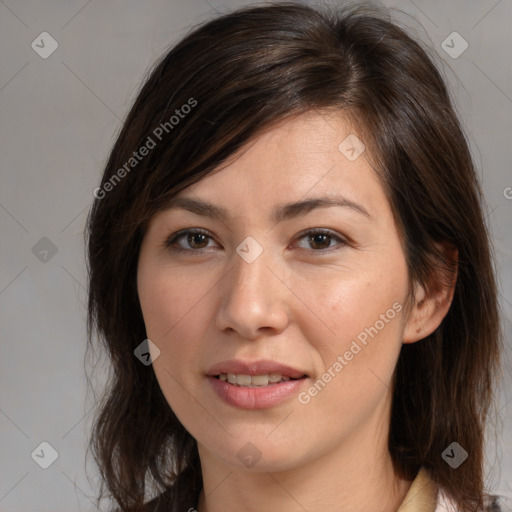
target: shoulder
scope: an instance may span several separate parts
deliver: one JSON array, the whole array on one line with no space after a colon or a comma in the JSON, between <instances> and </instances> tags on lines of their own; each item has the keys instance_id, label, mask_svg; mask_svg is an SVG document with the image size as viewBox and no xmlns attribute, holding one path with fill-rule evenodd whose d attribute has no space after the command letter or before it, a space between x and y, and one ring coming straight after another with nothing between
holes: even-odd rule
<instances>
[{"instance_id":1,"label":"shoulder","mask_svg":"<svg viewBox=\"0 0 512 512\"><path fill-rule=\"evenodd\" d=\"M502 495L490 495L486 501L482 510L482 512L512 512L512 499ZM456 503L444 489L440 487L437 499L437 504L435 512L457 512L458 510Z\"/></svg>"}]
</instances>

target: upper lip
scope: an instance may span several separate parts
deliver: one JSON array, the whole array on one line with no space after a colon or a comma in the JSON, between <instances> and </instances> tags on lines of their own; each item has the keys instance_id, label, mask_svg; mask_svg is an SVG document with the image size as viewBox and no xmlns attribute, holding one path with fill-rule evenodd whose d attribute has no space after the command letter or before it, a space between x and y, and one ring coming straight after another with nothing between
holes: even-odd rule
<instances>
[{"instance_id":1,"label":"upper lip","mask_svg":"<svg viewBox=\"0 0 512 512\"><path fill-rule=\"evenodd\" d=\"M307 376L306 372L271 360L262 360L245 362L241 360L233 359L218 363L213 366L207 371L207 375L212 376L229 373L241 375L248 375L252 376L257 375L262 375L274 373L295 379Z\"/></svg>"}]
</instances>

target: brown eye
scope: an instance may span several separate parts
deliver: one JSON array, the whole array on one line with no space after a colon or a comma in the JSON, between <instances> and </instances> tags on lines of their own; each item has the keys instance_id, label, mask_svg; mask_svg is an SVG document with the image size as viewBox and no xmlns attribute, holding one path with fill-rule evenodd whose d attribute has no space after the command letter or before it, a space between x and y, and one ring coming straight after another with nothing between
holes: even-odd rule
<instances>
[{"instance_id":1,"label":"brown eye","mask_svg":"<svg viewBox=\"0 0 512 512\"><path fill-rule=\"evenodd\" d=\"M317 229L312 229L305 232L298 238L299 240L307 238L307 243L308 247L300 247L306 249L313 249L314 252L318 252L327 251L332 248L341 247L347 245L346 241L339 236L327 230ZM332 240L338 242L336 245L331 245Z\"/></svg>"},{"instance_id":2,"label":"brown eye","mask_svg":"<svg viewBox=\"0 0 512 512\"><path fill-rule=\"evenodd\" d=\"M213 240L211 236L205 231L198 229L185 229L170 236L164 243L165 247L175 252L183 252L196 253L200 254L203 250L208 248L208 241ZM328 252L339 249L348 243L339 236L328 230L316 228L303 232L298 238L298 240L306 239L306 246L299 247L317 253Z\"/></svg>"},{"instance_id":3,"label":"brown eye","mask_svg":"<svg viewBox=\"0 0 512 512\"><path fill-rule=\"evenodd\" d=\"M192 248L203 248L205 247L200 245L203 245L208 236L202 233L191 233L187 234L187 242ZM198 245L202 246L201 247L197 247L197 244Z\"/></svg>"},{"instance_id":4,"label":"brown eye","mask_svg":"<svg viewBox=\"0 0 512 512\"><path fill-rule=\"evenodd\" d=\"M208 241L212 238L207 232L197 229L186 229L172 235L164 242L164 246L167 248L177 252L199 252L208 247Z\"/></svg>"},{"instance_id":5,"label":"brown eye","mask_svg":"<svg viewBox=\"0 0 512 512\"><path fill-rule=\"evenodd\" d=\"M331 238L330 236L331 235L318 233L318 234L309 235L309 238L308 243L313 244L314 248L319 249L324 249L329 247Z\"/></svg>"}]
</instances>

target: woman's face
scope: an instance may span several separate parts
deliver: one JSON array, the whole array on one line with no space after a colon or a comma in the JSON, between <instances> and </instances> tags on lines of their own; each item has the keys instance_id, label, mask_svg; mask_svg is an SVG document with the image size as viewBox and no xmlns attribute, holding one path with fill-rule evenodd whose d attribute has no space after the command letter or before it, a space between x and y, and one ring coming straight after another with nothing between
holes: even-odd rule
<instances>
[{"instance_id":1,"label":"woman's face","mask_svg":"<svg viewBox=\"0 0 512 512\"><path fill-rule=\"evenodd\" d=\"M276 471L296 467L329 453L347 449L362 456L386 446L390 413L392 377L406 329L405 304L409 289L406 263L392 213L378 180L348 125L341 117L307 113L282 123L254 139L230 164L180 193L177 197L191 202L171 205L152 218L141 247L138 269L138 291L148 337L161 352L152 351L154 372L170 407L198 443L202 460L248 471ZM329 199L331 203L314 203L319 197ZM186 228L193 233L173 236ZM306 376L296 380L283 378Z\"/></svg>"}]
</instances>

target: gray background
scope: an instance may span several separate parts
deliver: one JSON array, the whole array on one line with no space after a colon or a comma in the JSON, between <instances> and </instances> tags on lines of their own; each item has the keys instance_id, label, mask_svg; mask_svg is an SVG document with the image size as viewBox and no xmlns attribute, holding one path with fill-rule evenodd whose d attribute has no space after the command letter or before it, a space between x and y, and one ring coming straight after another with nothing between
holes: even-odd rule
<instances>
[{"instance_id":1,"label":"gray background","mask_svg":"<svg viewBox=\"0 0 512 512\"><path fill-rule=\"evenodd\" d=\"M0 0L0 310L1 320L0 429L0 510L10 512L96 510L89 498L94 497L98 474L90 456L86 467L85 450L94 398L87 390L84 367L86 278L83 241L85 220L110 147L147 70L158 56L195 24L250 2L210 0L137 1L61 0L30 1ZM481 175L488 206L488 218L494 235L500 280L504 327L507 338L506 365L510 362L512 305L512 182L511 164L512 74L512 1L441 1L401 0L384 4L402 10L393 15L413 35L429 44L451 87ZM496 451L493 443L489 449L489 478L496 491L512 496L512 393L510 375L500 394L498 407L503 426ZM30 455L45 440L58 452L58 457L48 469L42 469ZM448 55L440 44L455 30L468 42L468 49L456 59ZM30 45L43 32L47 32L59 43L56 51L44 60ZM45 51L51 48L46 38ZM452 46L462 48L457 40Z\"/></svg>"}]
</instances>

